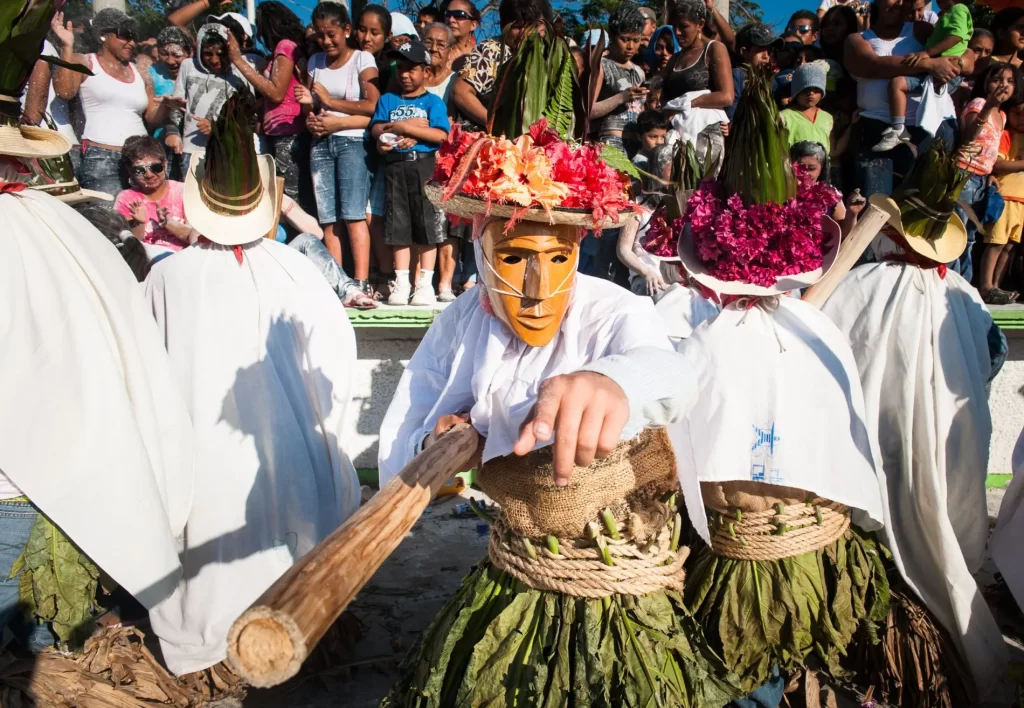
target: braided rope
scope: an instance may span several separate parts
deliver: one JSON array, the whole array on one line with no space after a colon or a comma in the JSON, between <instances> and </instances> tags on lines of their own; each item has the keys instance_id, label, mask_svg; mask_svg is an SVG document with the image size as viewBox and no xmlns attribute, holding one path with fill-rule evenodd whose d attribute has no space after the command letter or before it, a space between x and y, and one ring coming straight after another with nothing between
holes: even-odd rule
<instances>
[{"instance_id":1,"label":"braided rope","mask_svg":"<svg viewBox=\"0 0 1024 708\"><path fill-rule=\"evenodd\" d=\"M664 589L682 591L684 576L683 565L690 551L685 545L672 552L673 523L666 523L651 542L641 548L627 535L624 523L619 525L619 540L603 536L600 541L588 539L559 540L558 554L553 553L541 542L534 544L510 531L502 519L493 521L490 535L489 556L494 565L530 587L538 590L556 592L576 597L599 598L620 595L640 596ZM607 565L600 545L605 547L614 565Z\"/></svg>"},{"instance_id":2,"label":"braided rope","mask_svg":"<svg viewBox=\"0 0 1024 708\"><path fill-rule=\"evenodd\" d=\"M711 529L711 544L715 555L738 560L777 560L819 550L839 539L850 527L850 513L847 506L818 497L802 504L784 505L780 503L775 509L758 512L744 512L737 510L731 513L712 510Z\"/></svg>"}]
</instances>

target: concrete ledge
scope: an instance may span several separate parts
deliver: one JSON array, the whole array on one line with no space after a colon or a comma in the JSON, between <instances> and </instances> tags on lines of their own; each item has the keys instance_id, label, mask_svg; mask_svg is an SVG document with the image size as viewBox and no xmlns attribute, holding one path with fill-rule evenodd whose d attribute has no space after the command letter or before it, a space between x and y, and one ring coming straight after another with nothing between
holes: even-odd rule
<instances>
[{"instance_id":1,"label":"concrete ledge","mask_svg":"<svg viewBox=\"0 0 1024 708\"><path fill-rule=\"evenodd\" d=\"M379 305L377 309L371 310L358 310L350 308L345 309L354 328L413 328L426 330L440 311L448 305L439 303L437 305L421 307L395 307L384 304Z\"/></svg>"}]
</instances>

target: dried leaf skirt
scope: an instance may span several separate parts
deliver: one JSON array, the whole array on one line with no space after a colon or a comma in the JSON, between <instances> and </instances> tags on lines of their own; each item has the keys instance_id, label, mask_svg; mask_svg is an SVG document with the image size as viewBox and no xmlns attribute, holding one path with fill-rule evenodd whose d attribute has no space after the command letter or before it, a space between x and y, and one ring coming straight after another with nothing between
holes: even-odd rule
<instances>
[{"instance_id":1,"label":"dried leaf skirt","mask_svg":"<svg viewBox=\"0 0 1024 708\"><path fill-rule=\"evenodd\" d=\"M689 549L677 547L683 523L675 503L675 460L663 431L648 431L589 468L577 468L571 486L557 489L552 482L550 448L522 458L503 458L485 463L478 478L481 486L501 505L501 516L492 523L490 557L475 568L405 661L399 681L382 705L406 708L452 708L484 706L639 708L643 706L720 707L743 695L719 657L708 649L699 626L686 610L682 596L683 564Z\"/></svg>"},{"instance_id":2,"label":"dried leaf skirt","mask_svg":"<svg viewBox=\"0 0 1024 708\"><path fill-rule=\"evenodd\" d=\"M804 667L812 656L836 678L850 675L840 664L857 634L869 645L875 645L889 610L890 592L883 559L884 550L871 538L850 525L838 537L817 549L782 558L750 560L724 556L713 538L716 550L703 545L695 549L687 574L686 605L703 628L711 649L723 658L725 665L739 677L741 687L747 692L767 682L775 664L785 671ZM723 526L720 519L715 521L719 529Z\"/></svg>"}]
</instances>

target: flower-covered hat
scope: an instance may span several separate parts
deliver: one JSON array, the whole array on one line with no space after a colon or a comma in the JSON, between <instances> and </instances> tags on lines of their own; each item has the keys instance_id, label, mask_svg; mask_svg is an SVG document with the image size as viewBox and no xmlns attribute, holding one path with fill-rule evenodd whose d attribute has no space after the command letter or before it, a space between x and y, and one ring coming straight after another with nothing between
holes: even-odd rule
<instances>
[{"instance_id":1,"label":"flower-covered hat","mask_svg":"<svg viewBox=\"0 0 1024 708\"><path fill-rule=\"evenodd\" d=\"M827 215L841 197L833 187L795 174L789 158L786 130L771 95L771 78L767 70L753 69L736 113L721 174L717 180L705 180L687 202L686 225L680 234L679 254L685 268L698 283L721 295L773 296L808 287L822 278L835 261L841 238L839 226Z\"/></svg>"},{"instance_id":2,"label":"flower-covered hat","mask_svg":"<svg viewBox=\"0 0 1024 708\"><path fill-rule=\"evenodd\" d=\"M544 33L529 31L510 58L498 69L497 88L489 113L487 133L468 132L455 125L438 152L435 176L425 189L429 200L447 213L467 219L481 213L515 222L522 220L571 225L598 230L620 224L624 214L635 209L630 197L630 176L640 175L624 153L613 146L581 143L588 130L589 112L596 94L603 42L588 48L590 58L583 77L587 84L587 100L577 80L575 61L565 40L549 26Z\"/></svg>"}]
</instances>

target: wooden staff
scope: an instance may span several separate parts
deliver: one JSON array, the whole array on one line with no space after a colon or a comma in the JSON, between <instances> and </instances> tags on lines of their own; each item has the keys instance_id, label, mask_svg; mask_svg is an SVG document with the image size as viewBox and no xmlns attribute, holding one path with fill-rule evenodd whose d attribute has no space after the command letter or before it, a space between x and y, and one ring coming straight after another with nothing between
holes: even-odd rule
<instances>
[{"instance_id":1,"label":"wooden staff","mask_svg":"<svg viewBox=\"0 0 1024 708\"><path fill-rule=\"evenodd\" d=\"M416 457L389 483L345 523L301 559L270 587L232 626L228 636L228 666L253 687L265 688L281 684L293 676L324 634L403 539L445 481L461 471L471 468L478 461L481 438L471 426L462 423Z\"/></svg>"},{"instance_id":2,"label":"wooden staff","mask_svg":"<svg viewBox=\"0 0 1024 708\"><path fill-rule=\"evenodd\" d=\"M844 240L831 269L826 273L822 279L807 288L802 297L804 301L821 308L846 274L854 267L861 256L889 219L889 214L868 202L848 237Z\"/></svg>"}]
</instances>

